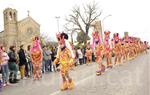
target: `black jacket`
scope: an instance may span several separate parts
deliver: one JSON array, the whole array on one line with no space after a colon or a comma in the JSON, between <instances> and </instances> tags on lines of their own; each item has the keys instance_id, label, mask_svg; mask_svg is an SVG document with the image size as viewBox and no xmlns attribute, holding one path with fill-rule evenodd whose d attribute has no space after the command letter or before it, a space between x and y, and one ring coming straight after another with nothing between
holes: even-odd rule
<instances>
[{"instance_id":1,"label":"black jacket","mask_svg":"<svg viewBox=\"0 0 150 95\"><path fill-rule=\"evenodd\" d=\"M24 50L22 49L20 49L18 53L19 57L19 66L25 65L27 62Z\"/></svg>"},{"instance_id":2,"label":"black jacket","mask_svg":"<svg viewBox=\"0 0 150 95\"><path fill-rule=\"evenodd\" d=\"M16 63L17 62L17 58L15 52L11 51L8 53L9 58L9 62L15 62Z\"/></svg>"}]
</instances>

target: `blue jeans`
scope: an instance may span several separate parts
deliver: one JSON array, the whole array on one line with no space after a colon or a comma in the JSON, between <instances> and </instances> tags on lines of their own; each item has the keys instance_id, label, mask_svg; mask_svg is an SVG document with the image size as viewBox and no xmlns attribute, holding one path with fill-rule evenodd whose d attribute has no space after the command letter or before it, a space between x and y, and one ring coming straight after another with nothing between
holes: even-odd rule
<instances>
[{"instance_id":1,"label":"blue jeans","mask_svg":"<svg viewBox=\"0 0 150 95\"><path fill-rule=\"evenodd\" d=\"M45 61L43 59L42 64L42 73L46 72L45 71Z\"/></svg>"},{"instance_id":2,"label":"blue jeans","mask_svg":"<svg viewBox=\"0 0 150 95\"><path fill-rule=\"evenodd\" d=\"M86 56L83 56L83 64L86 64Z\"/></svg>"},{"instance_id":3,"label":"blue jeans","mask_svg":"<svg viewBox=\"0 0 150 95\"><path fill-rule=\"evenodd\" d=\"M3 85L1 78L0 81L0 93L1 93Z\"/></svg>"},{"instance_id":4,"label":"blue jeans","mask_svg":"<svg viewBox=\"0 0 150 95\"><path fill-rule=\"evenodd\" d=\"M52 64L51 59L47 60L45 62L45 71L47 71L45 72L52 71Z\"/></svg>"},{"instance_id":5,"label":"blue jeans","mask_svg":"<svg viewBox=\"0 0 150 95\"><path fill-rule=\"evenodd\" d=\"M2 70L2 77L3 83L7 83L9 79L9 71L8 64L3 65L1 66Z\"/></svg>"},{"instance_id":6,"label":"blue jeans","mask_svg":"<svg viewBox=\"0 0 150 95\"><path fill-rule=\"evenodd\" d=\"M31 77L33 73L33 65L31 61L28 62L29 66L29 73Z\"/></svg>"}]
</instances>

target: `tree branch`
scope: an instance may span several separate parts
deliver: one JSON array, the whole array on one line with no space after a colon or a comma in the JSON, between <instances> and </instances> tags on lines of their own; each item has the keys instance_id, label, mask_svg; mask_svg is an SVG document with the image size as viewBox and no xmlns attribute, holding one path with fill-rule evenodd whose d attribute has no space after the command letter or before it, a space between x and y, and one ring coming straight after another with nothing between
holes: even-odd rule
<instances>
[{"instance_id":1,"label":"tree branch","mask_svg":"<svg viewBox=\"0 0 150 95\"><path fill-rule=\"evenodd\" d=\"M99 13L99 14L94 17L94 18L90 20L90 24L91 23L96 20L100 15L101 17L102 12Z\"/></svg>"}]
</instances>

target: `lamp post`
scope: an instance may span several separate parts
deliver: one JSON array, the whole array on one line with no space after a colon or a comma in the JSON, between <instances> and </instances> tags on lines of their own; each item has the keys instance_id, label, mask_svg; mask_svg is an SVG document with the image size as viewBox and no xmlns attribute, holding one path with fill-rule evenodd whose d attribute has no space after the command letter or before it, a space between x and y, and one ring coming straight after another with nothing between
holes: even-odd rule
<instances>
[{"instance_id":1,"label":"lamp post","mask_svg":"<svg viewBox=\"0 0 150 95\"><path fill-rule=\"evenodd\" d=\"M102 38L101 38L104 43L104 38L103 40L104 36L103 38L104 35L104 20L109 17L113 15L110 14L106 16L101 20L102 26L102 32L101 33L102 37L101 35Z\"/></svg>"},{"instance_id":2,"label":"lamp post","mask_svg":"<svg viewBox=\"0 0 150 95\"><path fill-rule=\"evenodd\" d=\"M57 21L57 25L58 31L59 33L59 22L60 16L57 16L55 17Z\"/></svg>"}]
</instances>

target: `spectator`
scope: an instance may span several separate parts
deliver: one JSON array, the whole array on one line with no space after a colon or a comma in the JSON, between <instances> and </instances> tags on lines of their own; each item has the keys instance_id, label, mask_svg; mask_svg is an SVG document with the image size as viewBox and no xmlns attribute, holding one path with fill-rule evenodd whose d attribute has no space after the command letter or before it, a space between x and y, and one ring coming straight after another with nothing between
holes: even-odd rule
<instances>
[{"instance_id":1,"label":"spectator","mask_svg":"<svg viewBox=\"0 0 150 95\"><path fill-rule=\"evenodd\" d=\"M54 51L55 55L55 59L56 58L58 49L58 47L55 47L55 53ZM57 71L59 71L58 68L60 64L56 64Z\"/></svg>"},{"instance_id":2,"label":"spectator","mask_svg":"<svg viewBox=\"0 0 150 95\"><path fill-rule=\"evenodd\" d=\"M8 52L9 59L8 64L10 72L9 78L9 82L12 83L17 83L19 80L17 78L18 67L17 64L17 57L15 51L16 53L16 47L15 46L11 46L10 49L9 54Z\"/></svg>"},{"instance_id":3,"label":"spectator","mask_svg":"<svg viewBox=\"0 0 150 95\"><path fill-rule=\"evenodd\" d=\"M82 53L80 48L78 48L77 53L78 51L78 56L80 65L84 64L83 63L83 53Z\"/></svg>"},{"instance_id":4,"label":"spectator","mask_svg":"<svg viewBox=\"0 0 150 95\"><path fill-rule=\"evenodd\" d=\"M2 61L1 62L2 76L3 86L9 85L9 73L8 62L9 58L7 52L6 54L5 49L2 45L0 48L2 51L1 50L1 55Z\"/></svg>"},{"instance_id":5,"label":"spectator","mask_svg":"<svg viewBox=\"0 0 150 95\"><path fill-rule=\"evenodd\" d=\"M42 65L42 73L45 73L45 65L46 61L44 56L45 54L44 55L45 47L47 46L43 46L42 48L43 52L43 56Z\"/></svg>"},{"instance_id":6,"label":"spectator","mask_svg":"<svg viewBox=\"0 0 150 95\"><path fill-rule=\"evenodd\" d=\"M26 72L28 72L28 69L27 62L24 49L23 50L24 46L22 45L21 44L20 49L18 53L19 57L19 68L21 76L21 79L24 79L25 72L24 74L25 70L25 65L26 67Z\"/></svg>"},{"instance_id":7,"label":"spectator","mask_svg":"<svg viewBox=\"0 0 150 95\"><path fill-rule=\"evenodd\" d=\"M0 48L0 93L2 90L3 85L2 80L2 75L1 72L2 74L1 69L2 57L2 50Z\"/></svg>"},{"instance_id":8,"label":"spectator","mask_svg":"<svg viewBox=\"0 0 150 95\"><path fill-rule=\"evenodd\" d=\"M26 56L28 67L29 65L28 71L29 69L28 73L29 77L31 77L33 73L33 67L30 56L30 50L31 46L29 45L27 48Z\"/></svg>"},{"instance_id":9,"label":"spectator","mask_svg":"<svg viewBox=\"0 0 150 95\"><path fill-rule=\"evenodd\" d=\"M84 46L81 51L82 51L83 55L83 64L86 64L86 54L85 56L86 52L86 48Z\"/></svg>"},{"instance_id":10,"label":"spectator","mask_svg":"<svg viewBox=\"0 0 150 95\"><path fill-rule=\"evenodd\" d=\"M51 56L53 69L56 73L56 64L53 64L53 62L55 59L55 50L56 49L52 48L52 52Z\"/></svg>"},{"instance_id":11,"label":"spectator","mask_svg":"<svg viewBox=\"0 0 150 95\"><path fill-rule=\"evenodd\" d=\"M51 55L52 53L50 49L47 48L49 47L44 47L43 56L43 58L45 62L45 71L48 72L48 71L52 72L52 68Z\"/></svg>"},{"instance_id":12,"label":"spectator","mask_svg":"<svg viewBox=\"0 0 150 95\"><path fill-rule=\"evenodd\" d=\"M79 62L79 58L77 50L75 50L75 66L77 66Z\"/></svg>"}]
</instances>

